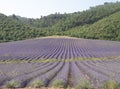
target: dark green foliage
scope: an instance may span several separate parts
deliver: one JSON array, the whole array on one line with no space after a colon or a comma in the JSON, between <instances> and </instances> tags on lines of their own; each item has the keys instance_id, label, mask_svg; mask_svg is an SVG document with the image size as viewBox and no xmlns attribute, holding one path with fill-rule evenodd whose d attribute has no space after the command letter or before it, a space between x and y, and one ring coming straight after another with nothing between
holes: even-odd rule
<instances>
[{"instance_id":1,"label":"dark green foliage","mask_svg":"<svg viewBox=\"0 0 120 89\"><path fill-rule=\"evenodd\" d=\"M84 38L92 39L96 39L115 40L119 40L120 42L120 2L112 3L107 3L107 1L104 5L100 5L95 7L91 7L91 8L85 11L72 13L70 14L63 14L57 13L46 16L36 19L28 18L17 16L13 14L12 16L6 16L2 14L0 14L0 42L14 41L19 40L29 39L37 37L49 36L56 35L64 35L68 36Z\"/></svg>"},{"instance_id":2,"label":"dark green foliage","mask_svg":"<svg viewBox=\"0 0 120 89\"><path fill-rule=\"evenodd\" d=\"M89 25L80 26L75 28L73 28L65 32L65 34L69 36L78 37L92 39L98 39L113 40L120 40L120 12L117 12L113 14L101 20L100 20L93 24Z\"/></svg>"},{"instance_id":3,"label":"dark green foliage","mask_svg":"<svg viewBox=\"0 0 120 89\"><path fill-rule=\"evenodd\" d=\"M0 42L13 41L14 39L14 41L18 40L22 40L36 37L45 36L45 32L44 32L40 29L32 27L29 25L23 23L19 21L18 21L15 19L10 18L4 15L0 15Z\"/></svg>"},{"instance_id":4,"label":"dark green foliage","mask_svg":"<svg viewBox=\"0 0 120 89\"><path fill-rule=\"evenodd\" d=\"M120 11L120 3L118 2L116 3L109 3L104 5L100 5L95 7L92 7L88 10L82 12L78 12L71 14L68 16L67 17L65 20L62 20L57 23L52 27L54 28L62 31L69 30L67 29L72 28L78 26L82 26L86 24L92 24L97 21L116 12Z\"/></svg>"}]
</instances>

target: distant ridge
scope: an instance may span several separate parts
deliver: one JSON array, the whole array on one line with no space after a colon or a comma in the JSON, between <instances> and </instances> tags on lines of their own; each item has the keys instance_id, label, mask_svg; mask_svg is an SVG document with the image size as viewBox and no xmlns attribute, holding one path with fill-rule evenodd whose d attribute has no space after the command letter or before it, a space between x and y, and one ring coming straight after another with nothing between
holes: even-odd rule
<instances>
[{"instance_id":1,"label":"distant ridge","mask_svg":"<svg viewBox=\"0 0 120 89\"><path fill-rule=\"evenodd\" d=\"M46 16L41 17L40 19L36 19L21 17L14 14L11 16L7 16L3 14L0 14L0 42L4 42L22 40L35 38L42 37L56 35L62 36L66 36L91 39L96 39L111 40L120 41L120 2L112 3L107 3L107 2L103 4L105 5L99 5L95 7L91 7L90 9L80 12L78 12L67 14L63 14L57 13Z\"/></svg>"}]
</instances>

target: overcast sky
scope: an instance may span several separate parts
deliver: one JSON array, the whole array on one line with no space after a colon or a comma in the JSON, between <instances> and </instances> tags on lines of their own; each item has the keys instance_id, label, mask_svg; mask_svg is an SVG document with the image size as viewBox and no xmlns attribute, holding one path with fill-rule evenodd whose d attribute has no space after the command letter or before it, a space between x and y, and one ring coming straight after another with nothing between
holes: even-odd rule
<instances>
[{"instance_id":1,"label":"overcast sky","mask_svg":"<svg viewBox=\"0 0 120 89\"><path fill-rule=\"evenodd\" d=\"M40 15L45 16L50 14L54 14L55 12L66 13L64 12L69 13L85 10L89 8L89 7L96 6L96 5L103 4L105 2L113 2L120 1L120 0L0 0L0 13L2 13L6 15L10 15L14 14L19 15L23 17L35 18L39 18L42 16Z\"/></svg>"}]
</instances>

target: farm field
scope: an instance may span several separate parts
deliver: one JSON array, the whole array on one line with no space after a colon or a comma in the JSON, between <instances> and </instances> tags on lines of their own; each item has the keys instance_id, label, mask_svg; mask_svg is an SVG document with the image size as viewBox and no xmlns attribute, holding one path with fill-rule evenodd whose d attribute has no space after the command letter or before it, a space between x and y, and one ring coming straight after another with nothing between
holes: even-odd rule
<instances>
[{"instance_id":1,"label":"farm field","mask_svg":"<svg viewBox=\"0 0 120 89\"><path fill-rule=\"evenodd\" d=\"M2 43L0 45L0 60L13 60L11 59L18 60L29 60L52 59L64 59L81 58L99 58L111 56L119 56L120 54L120 42L111 41L95 40L80 39L79 37L78 39L72 38L56 38L50 37L48 38L35 39L31 40L19 41L14 42Z\"/></svg>"},{"instance_id":2,"label":"farm field","mask_svg":"<svg viewBox=\"0 0 120 89\"><path fill-rule=\"evenodd\" d=\"M64 87L62 88L69 87L74 88L80 83L81 83L86 80L96 89L101 89L101 88L105 82L110 80L114 80L120 83L120 42L115 41L93 40L65 37L50 37L46 38L34 39L29 40L19 41L14 42L0 43L0 88L6 88L4 87L11 88L23 88L30 87L34 88L43 87Z\"/></svg>"}]
</instances>

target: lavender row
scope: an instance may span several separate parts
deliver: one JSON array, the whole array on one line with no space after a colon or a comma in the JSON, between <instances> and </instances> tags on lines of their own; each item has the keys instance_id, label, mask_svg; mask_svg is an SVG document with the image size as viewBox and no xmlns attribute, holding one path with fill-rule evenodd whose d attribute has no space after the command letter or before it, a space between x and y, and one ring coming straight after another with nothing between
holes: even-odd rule
<instances>
[{"instance_id":1,"label":"lavender row","mask_svg":"<svg viewBox=\"0 0 120 89\"><path fill-rule=\"evenodd\" d=\"M79 82L82 80L80 79L85 79L86 78L84 74L78 67L75 63L76 62L72 62L71 65L71 69L72 79L73 85L74 87L79 84Z\"/></svg>"},{"instance_id":2,"label":"lavender row","mask_svg":"<svg viewBox=\"0 0 120 89\"><path fill-rule=\"evenodd\" d=\"M18 60L29 60L46 59L53 59L51 58L60 59L66 59L79 57L92 58L101 57L116 56L120 55L120 42L109 41L95 40L78 39L66 38L40 38L42 39L37 39L21 41L14 42L2 43L0 45L0 60Z\"/></svg>"},{"instance_id":3,"label":"lavender row","mask_svg":"<svg viewBox=\"0 0 120 89\"><path fill-rule=\"evenodd\" d=\"M28 87L34 84L34 82L38 81L42 81L43 82L43 86L49 86L51 87L53 85L54 81L59 80L59 79L63 81L65 85L72 84L73 88L74 87L79 84L79 83L82 79L86 79L91 82L90 83L96 87L101 87L103 83L109 80L113 79L120 83L120 73L119 69L120 67L119 62L120 64L120 59L115 59L111 60L89 60L73 61L69 62L62 60L62 62L56 62L38 63L25 63L7 64L0 64L0 86L2 87L10 83L11 82L16 82L20 85L15 87L23 87L27 86ZM73 51L75 50L73 49L72 49ZM14 73L16 72L17 74Z\"/></svg>"},{"instance_id":4,"label":"lavender row","mask_svg":"<svg viewBox=\"0 0 120 89\"><path fill-rule=\"evenodd\" d=\"M1 74L7 75L6 76L10 79L11 79L15 77L24 75L25 74L30 74L28 73L34 72L43 68L50 66L52 63L16 63L14 64L0 64L0 68Z\"/></svg>"},{"instance_id":5,"label":"lavender row","mask_svg":"<svg viewBox=\"0 0 120 89\"><path fill-rule=\"evenodd\" d=\"M56 81L60 80L60 81L64 82L64 84L66 87L68 83L69 69L69 62L66 62L62 68L52 80L49 85L51 88L55 82Z\"/></svg>"},{"instance_id":6,"label":"lavender row","mask_svg":"<svg viewBox=\"0 0 120 89\"><path fill-rule=\"evenodd\" d=\"M59 62L56 62L50 65L48 66L50 67L45 67L40 69L36 71L34 71L30 73L19 76L18 76L14 78L9 81L6 82L5 85L10 83L11 82L18 82L19 84L20 85L16 87L25 87L28 81L32 79L45 73L51 70L59 64Z\"/></svg>"},{"instance_id":7,"label":"lavender row","mask_svg":"<svg viewBox=\"0 0 120 89\"><path fill-rule=\"evenodd\" d=\"M91 69L83 64L84 63L78 62L77 61L77 65L83 70L85 71L83 72L85 72L88 77L89 75L90 80L91 78L91 83L94 84L95 88L96 86L101 87L104 82L110 79L109 78L109 77L96 71Z\"/></svg>"},{"instance_id":8,"label":"lavender row","mask_svg":"<svg viewBox=\"0 0 120 89\"><path fill-rule=\"evenodd\" d=\"M59 72L62 67L63 67L64 63L65 62L60 62L59 65L58 65L54 68L46 73L35 78L29 82L28 86L32 86L31 85L35 83L34 82L38 81L42 81L44 86L46 86L44 87L48 86L49 82L56 76L57 72ZM33 85L33 86L34 86L35 85Z\"/></svg>"}]
</instances>

